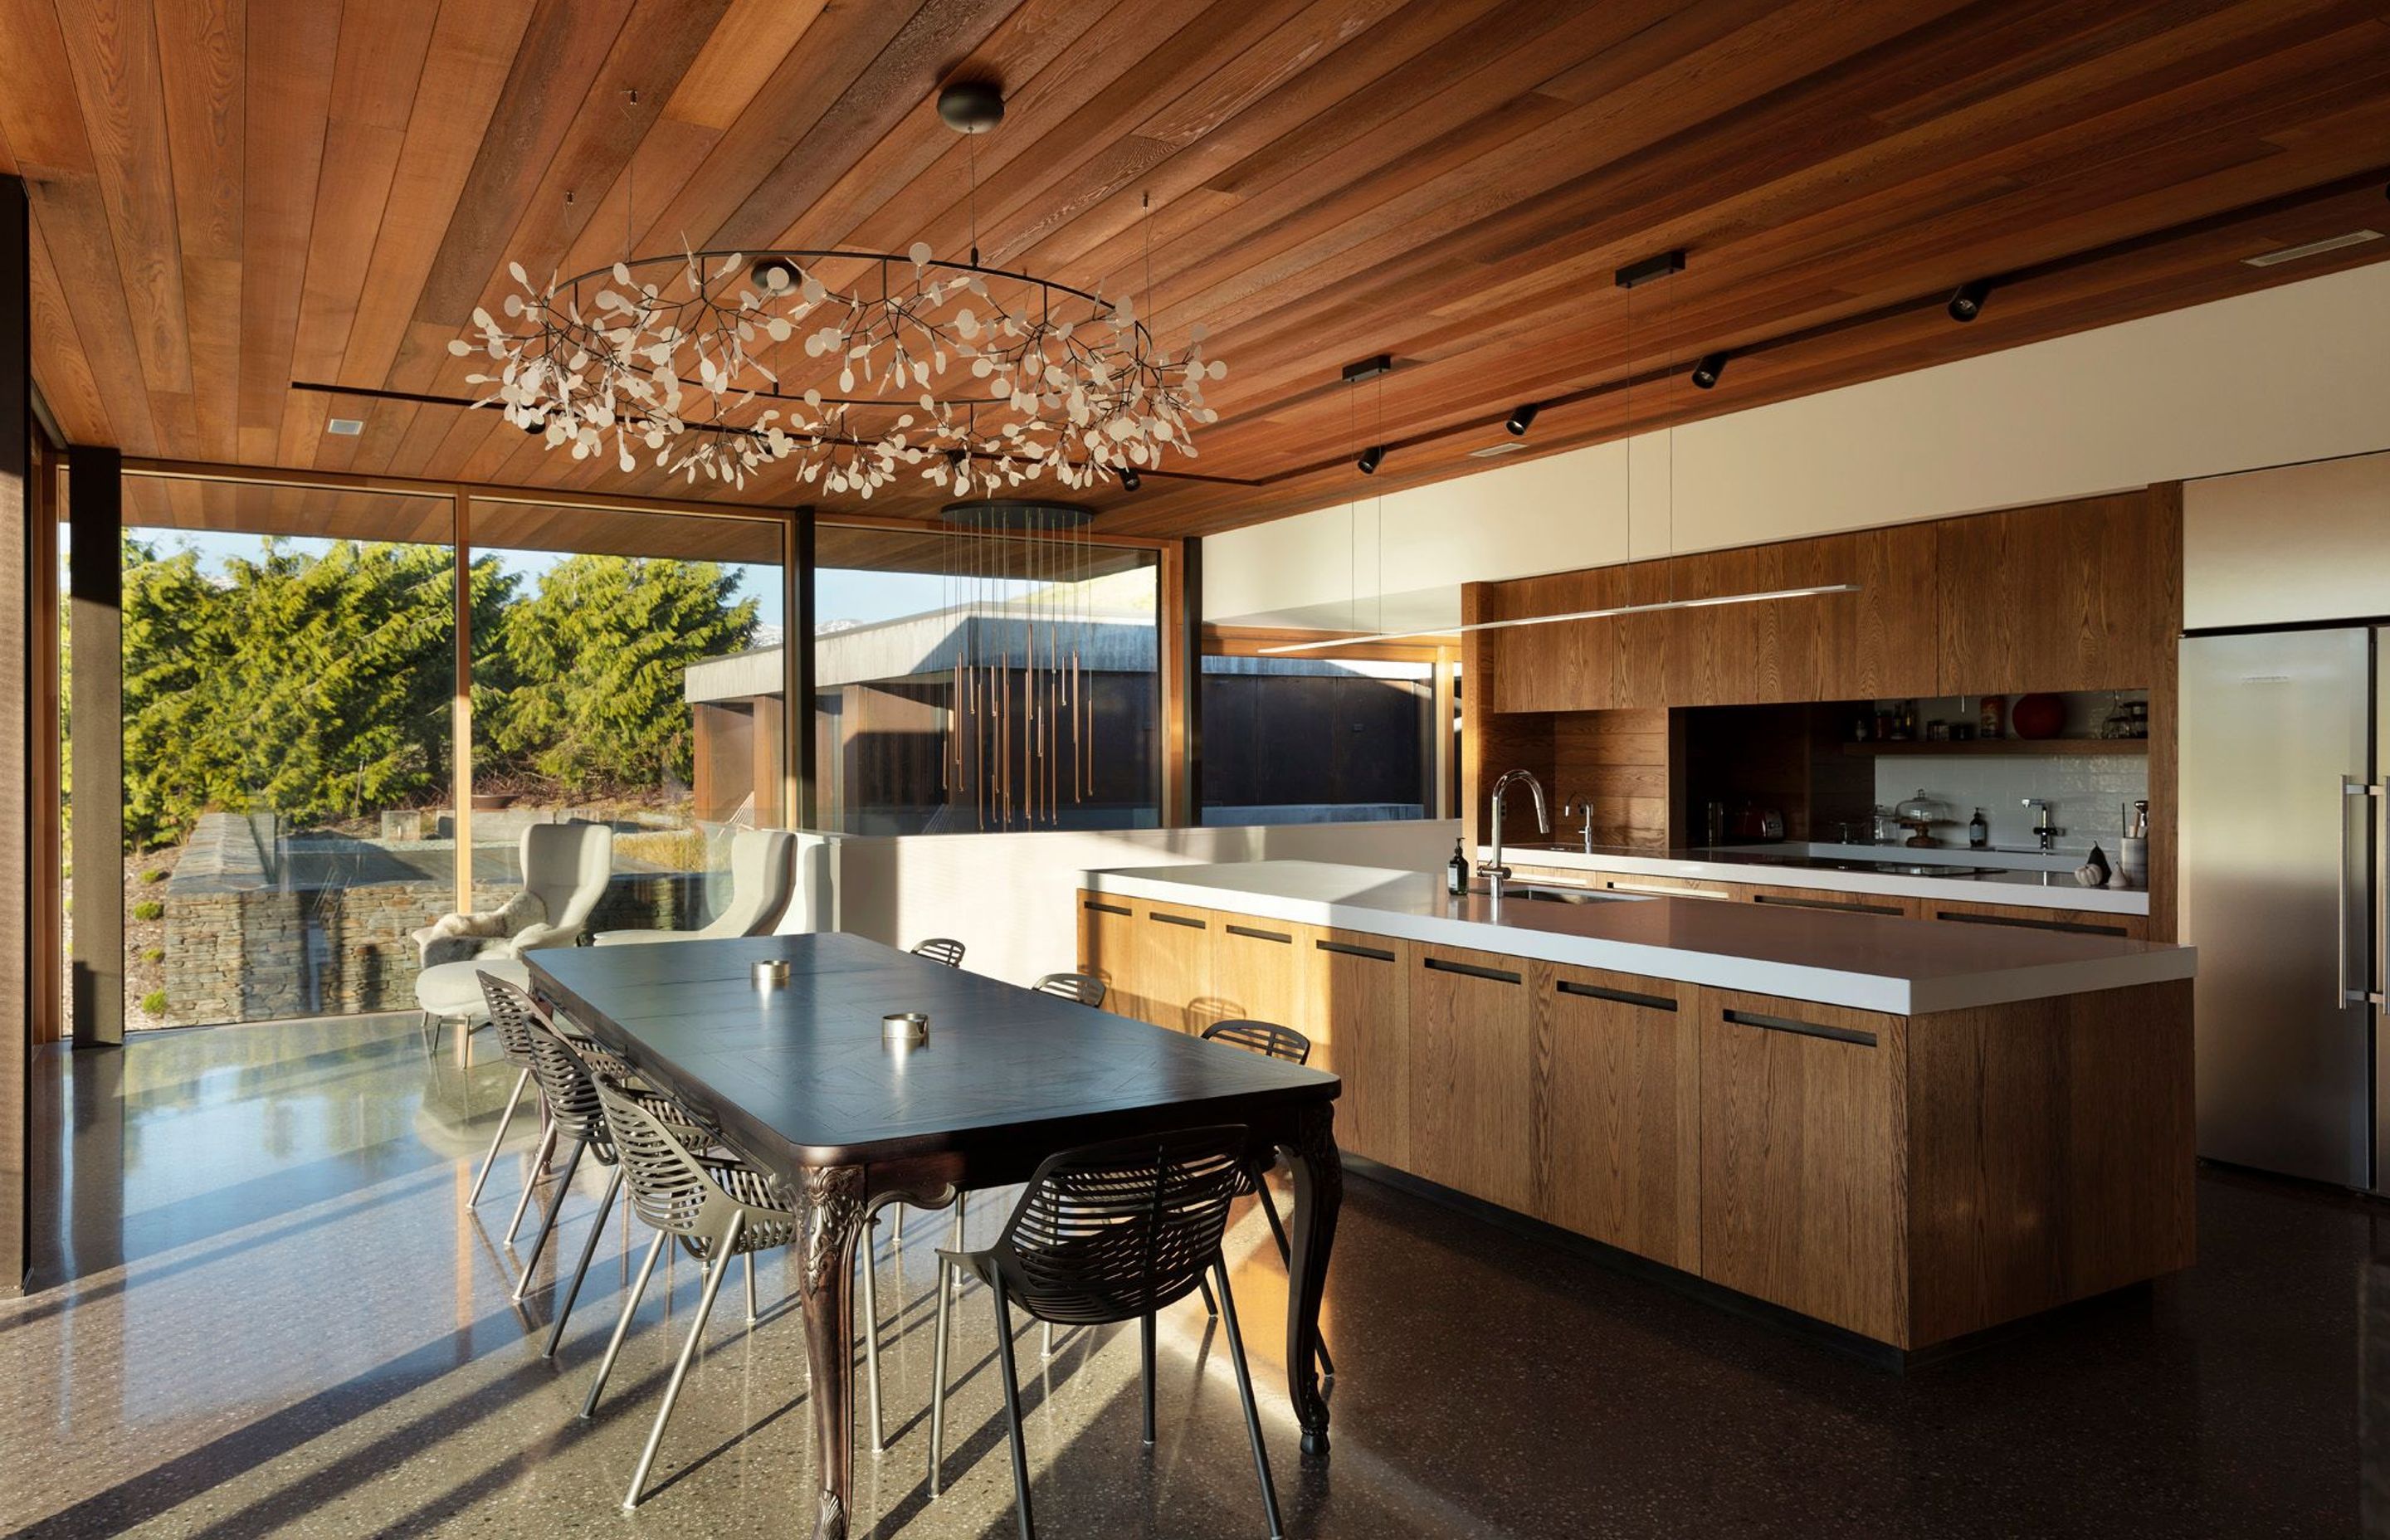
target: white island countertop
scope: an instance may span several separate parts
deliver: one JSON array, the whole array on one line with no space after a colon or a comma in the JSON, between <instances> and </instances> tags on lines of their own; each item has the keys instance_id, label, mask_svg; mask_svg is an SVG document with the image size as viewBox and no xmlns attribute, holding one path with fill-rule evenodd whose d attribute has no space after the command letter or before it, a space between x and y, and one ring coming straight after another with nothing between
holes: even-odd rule
<instances>
[{"instance_id":1,"label":"white island countertop","mask_svg":"<svg viewBox=\"0 0 2390 1540\"><path fill-rule=\"evenodd\" d=\"M2189 947L2054 932L1700 900L1604 898L1578 904L1446 893L1443 875L1300 860L1086 871L1082 885L1093 892L1714 987L1910 1016L2191 978L2196 953Z\"/></svg>"}]
</instances>

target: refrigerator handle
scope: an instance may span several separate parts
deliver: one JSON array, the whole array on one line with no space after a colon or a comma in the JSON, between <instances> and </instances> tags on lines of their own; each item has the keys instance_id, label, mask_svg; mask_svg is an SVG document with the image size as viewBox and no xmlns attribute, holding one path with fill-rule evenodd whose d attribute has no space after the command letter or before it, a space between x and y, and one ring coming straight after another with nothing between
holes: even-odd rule
<instances>
[{"instance_id":1,"label":"refrigerator handle","mask_svg":"<svg viewBox=\"0 0 2390 1540\"><path fill-rule=\"evenodd\" d=\"M2348 985L2349 853L2347 799L2366 798L2369 810L2390 792L2390 776L2378 788L2344 773L2340 777L2342 800L2340 805L2340 878L2337 887L2338 899L2336 1005L2341 1007L2355 1004L2384 1004L2385 996L2373 989L2370 965L2367 978L2354 990ZM2390 947L2390 915L2384 915L2384 944Z\"/></svg>"}]
</instances>

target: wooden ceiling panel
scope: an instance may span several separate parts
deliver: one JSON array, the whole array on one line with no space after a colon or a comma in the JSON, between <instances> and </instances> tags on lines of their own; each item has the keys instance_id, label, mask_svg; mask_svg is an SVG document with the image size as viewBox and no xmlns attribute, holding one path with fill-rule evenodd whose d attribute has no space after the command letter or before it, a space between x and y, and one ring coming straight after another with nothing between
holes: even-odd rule
<instances>
[{"instance_id":1,"label":"wooden ceiling panel","mask_svg":"<svg viewBox=\"0 0 2390 1540\"><path fill-rule=\"evenodd\" d=\"M326 6L312 0L0 0L0 160L27 177L35 220L36 378L67 432L135 456L772 505L813 497L787 465L731 486L552 452L489 413L460 409L475 363L447 353L475 306L499 307L515 261L539 277L692 246L931 244L1092 288L1131 289L1168 341L1200 320L1228 366L1201 459L1102 496L1107 528L1149 534L1205 533L1317 505L1346 491L1356 421L1397 447L1372 490L1461 474L1517 402L1548 403L1526 454L1541 454L2383 259L2390 241L2262 270L2242 257L2390 218L2390 16L2370 0L486 0ZM936 90L957 78L1002 83L1010 110L998 132L966 143L935 119ZM1611 285L1614 267L1669 248L1690 252L1687 271L1631 295ZM1985 320L1954 327L1938 299L1976 276L2002 280ZM1382 351L1398 367L1358 399L1337 381L1341 364ZM1680 371L1716 348L1737 354L1718 391L1690 391ZM906 481L872 501L871 513L919 514L943 494ZM792 391L825 376L791 344L774 361ZM199 494L160 491L199 519Z\"/></svg>"}]
</instances>

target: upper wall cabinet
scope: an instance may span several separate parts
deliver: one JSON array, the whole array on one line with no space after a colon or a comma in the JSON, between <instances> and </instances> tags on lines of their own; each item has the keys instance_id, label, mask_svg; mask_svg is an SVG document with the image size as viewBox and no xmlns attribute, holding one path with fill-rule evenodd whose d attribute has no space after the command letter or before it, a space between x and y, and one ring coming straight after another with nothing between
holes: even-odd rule
<instances>
[{"instance_id":1,"label":"upper wall cabinet","mask_svg":"<svg viewBox=\"0 0 2390 1540\"><path fill-rule=\"evenodd\" d=\"M1639 703L1685 705L1756 704L1932 694L1936 675L1934 541L1930 529L1915 526L1702 554L1673 562L1674 599L1697 599L1844 584L1856 584L1857 592L1700 607L1664 613L1668 628L1666 700Z\"/></svg>"},{"instance_id":2,"label":"upper wall cabinet","mask_svg":"<svg viewBox=\"0 0 2390 1540\"><path fill-rule=\"evenodd\" d=\"M1945 695L2125 688L2150 686L2164 675L2178 625L2181 571L2180 526L2167 504L2144 492L1942 521L1936 525L1941 582L1940 669L1936 693Z\"/></svg>"}]
</instances>

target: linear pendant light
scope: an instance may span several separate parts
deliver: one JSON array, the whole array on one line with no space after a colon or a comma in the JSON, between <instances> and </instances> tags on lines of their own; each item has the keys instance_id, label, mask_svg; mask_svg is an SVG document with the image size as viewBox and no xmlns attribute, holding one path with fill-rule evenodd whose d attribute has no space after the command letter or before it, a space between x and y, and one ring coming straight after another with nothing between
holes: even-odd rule
<instances>
[{"instance_id":1,"label":"linear pendant light","mask_svg":"<svg viewBox=\"0 0 2390 1540\"><path fill-rule=\"evenodd\" d=\"M1421 628L1272 647L1259 649L1262 654L1290 654L1422 637L1452 635L1479 632L1653 612L1862 592L1860 584L1839 584L1665 601L1476 622L1456 626Z\"/></svg>"}]
</instances>

